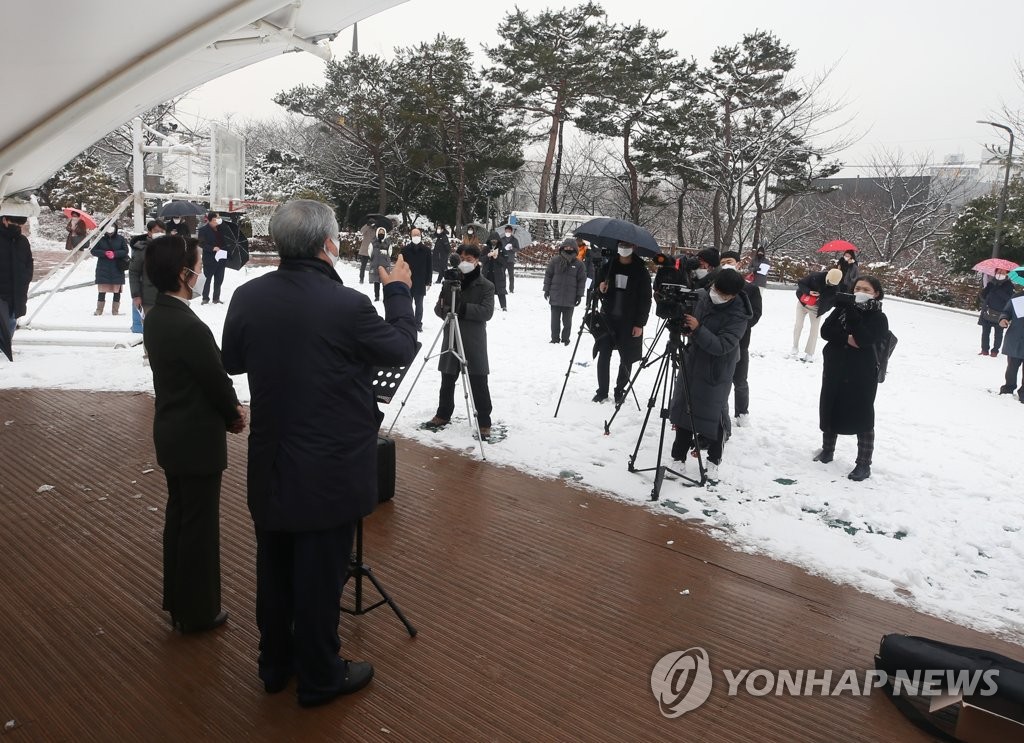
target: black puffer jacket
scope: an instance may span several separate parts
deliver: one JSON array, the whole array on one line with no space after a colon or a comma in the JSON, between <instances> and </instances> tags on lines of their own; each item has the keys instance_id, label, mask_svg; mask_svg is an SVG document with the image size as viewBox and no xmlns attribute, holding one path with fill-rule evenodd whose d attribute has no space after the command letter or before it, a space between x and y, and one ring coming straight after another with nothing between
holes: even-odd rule
<instances>
[{"instance_id":1,"label":"black puffer jacket","mask_svg":"<svg viewBox=\"0 0 1024 743\"><path fill-rule=\"evenodd\" d=\"M997 282L995 279L989 281L980 293L981 312L977 324L982 326L987 321L984 319L986 308L996 313L1002 312L1006 304L1013 294L1013 285L1007 278Z\"/></svg>"}]
</instances>

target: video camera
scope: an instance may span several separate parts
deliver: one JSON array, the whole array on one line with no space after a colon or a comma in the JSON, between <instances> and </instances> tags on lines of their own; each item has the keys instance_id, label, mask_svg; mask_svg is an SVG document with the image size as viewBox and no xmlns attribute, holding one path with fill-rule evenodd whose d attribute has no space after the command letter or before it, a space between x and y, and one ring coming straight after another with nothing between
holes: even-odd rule
<instances>
[{"instance_id":1,"label":"video camera","mask_svg":"<svg viewBox=\"0 0 1024 743\"><path fill-rule=\"evenodd\" d=\"M857 304L855 294L843 292L838 292L835 296L834 302L837 307L855 307L866 311L879 309L881 306L881 301L874 298L870 299L865 302Z\"/></svg>"},{"instance_id":2,"label":"video camera","mask_svg":"<svg viewBox=\"0 0 1024 743\"><path fill-rule=\"evenodd\" d=\"M462 275L457 267L459 263L459 256L454 254L449 256L448 263L449 267L442 274L443 279L442 288L442 298L446 300L451 295L452 291L457 293L461 291L462 285L461 279Z\"/></svg>"},{"instance_id":3,"label":"video camera","mask_svg":"<svg viewBox=\"0 0 1024 743\"><path fill-rule=\"evenodd\" d=\"M654 295L657 316L679 325L679 329L684 333L689 332L687 327L681 323L685 315L694 315L699 298L698 291L682 284L668 283L661 283Z\"/></svg>"}]
</instances>

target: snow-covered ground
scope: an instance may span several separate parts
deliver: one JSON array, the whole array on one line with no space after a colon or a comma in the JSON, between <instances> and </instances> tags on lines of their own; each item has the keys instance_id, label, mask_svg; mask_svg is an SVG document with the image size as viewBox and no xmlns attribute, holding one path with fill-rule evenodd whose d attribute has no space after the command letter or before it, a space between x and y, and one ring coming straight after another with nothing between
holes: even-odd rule
<instances>
[{"instance_id":1,"label":"snow-covered ground","mask_svg":"<svg viewBox=\"0 0 1024 743\"><path fill-rule=\"evenodd\" d=\"M712 533L742 550L767 554L879 596L1024 644L1024 618L1021 614L1024 504L1016 474L1024 407L1014 396L998 395L1006 360L977 356L980 331L973 316L924 305L888 300L884 308L900 341L877 399L877 441L871 479L858 484L846 479L856 453L855 437L841 437L834 463L823 465L810 461L821 440L816 423L821 361L809 364L783 358L791 345L794 297L791 291L764 291L764 316L752 335L750 373L752 425L734 430L725 452L718 485L701 489L666 481L659 503L651 503L652 473L629 473L626 463L639 437L643 415L634 403L623 407L606 437L603 424L613 405L591 403L597 376L586 335L575 358L559 416L552 417L574 347L549 344L549 315L538 278L519 277L505 313L498 310L488 328L494 425L507 427L507 438L486 448L487 460L543 477L562 477L620 500L713 526ZM152 389L150 370L142 364L142 347L81 347L29 345L27 341L73 335L66 331L26 330L15 335L15 364L0 361L0 386L132 391ZM431 359L398 418L395 432L431 446L448 447L479 457L458 393L454 425L436 434L417 427L435 413L439 375ZM112 332L93 337L123 339L131 317L93 316L95 292L89 287L56 294L35 320L35 324L87 326ZM643 436L636 467L654 465L660 421L655 415ZM192 305L219 338L228 304L200 306ZM386 413L385 427L390 426L423 363L419 358ZM272 268L227 271L224 300L242 282ZM422 338L426 352L442 324L429 310L437 288L430 293ZM644 407L656 374L653 366L640 375L635 391ZM370 284L360 286L353 264L338 266L345 283L373 296ZM68 282L90 281L95 264L90 258ZM239 397L249 400L246 379L235 378Z\"/></svg>"}]
</instances>

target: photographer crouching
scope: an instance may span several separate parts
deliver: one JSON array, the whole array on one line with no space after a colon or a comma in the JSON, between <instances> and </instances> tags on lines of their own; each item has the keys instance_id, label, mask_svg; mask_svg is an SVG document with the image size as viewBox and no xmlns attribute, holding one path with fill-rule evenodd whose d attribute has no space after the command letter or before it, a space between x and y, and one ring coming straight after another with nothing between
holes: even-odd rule
<instances>
[{"instance_id":1,"label":"photographer crouching","mask_svg":"<svg viewBox=\"0 0 1024 743\"><path fill-rule=\"evenodd\" d=\"M445 272L439 299L434 309L438 317L445 318L452 309L453 293L454 289L454 313L458 319L471 389L481 438L486 440L490 435L492 406L488 385L489 370L487 348L486 323L493 317L495 289L493 284L481 275L479 246L472 244L462 244L459 249L460 261L456 267ZM435 416L424 424L425 428L437 430L449 423L455 407L454 394L461 368L460 360L455 356L456 349L450 347L451 336L445 333L438 368L442 375L438 407Z\"/></svg>"},{"instance_id":2,"label":"photographer crouching","mask_svg":"<svg viewBox=\"0 0 1024 743\"><path fill-rule=\"evenodd\" d=\"M737 271L721 271L716 274L710 289L698 291L694 314L684 314L681 319L682 331L689 339L678 378L670 411L670 420L677 430L672 449L673 459L683 462L682 468L685 472L687 457L696 434L702 435L708 444L707 478L716 482L723 452L725 424L728 419L728 401L735 369L739 356L739 344L753 315L750 302L744 292L744 279ZM692 409L687 412L687 396Z\"/></svg>"}]
</instances>

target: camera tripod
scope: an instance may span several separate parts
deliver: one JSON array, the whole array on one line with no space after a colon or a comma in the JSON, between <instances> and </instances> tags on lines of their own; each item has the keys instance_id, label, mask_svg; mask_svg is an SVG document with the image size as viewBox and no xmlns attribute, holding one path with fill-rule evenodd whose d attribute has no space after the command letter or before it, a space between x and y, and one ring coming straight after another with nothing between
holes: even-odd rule
<instances>
[{"instance_id":1,"label":"camera tripod","mask_svg":"<svg viewBox=\"0 0 1024 743\"><path fill-rule=\"evenodd\" d=\"M417 633L416 629L409 621L373 573L371 568L363 561L363 522L361 518L357 524L355 538L355 550L350 559L348 578L355 577L354 594L354 609L349 609L342 606L340 611L353 615L363 615L385 604L389 606L405 627L410 637L415 637ZM363 606L363 591L362 582L364 577L368 578L382 598L374 604L367 606Z\"/></svg>"},{"instance_id":2,"label":"camera tripod","mask_svg":"<svg viewBox=\"0 0 1024 743\"><path fill-rule=\"evenodd\" d=\"M476 415L476 408L469 379L469 370L463 343L458 317L455 313L455 305L459 290L459 283L452 283L449 287L449 279L442 286L442 293L446 287L450 289L451 297L444 323L432 343L418 372L401 403L399 409L388 430L389 435L394 427L427 364L431 359L450 354L459 362L460 369L459 374L461 379L470 427L478 438L482 460L486 460L482 437L479 432L479 427ZM441 338L447 338L447 347L435 354L434 350Z\"/></svg>"},{"instance_id":3,"label":"camera tripod","mask_svg":"<svg viewBox=\"0 0 1024 743\"><path fill-rule=\"evenodd\" d=\"M633 451L629 459L628 468L630 472L655 471L654 483L650 500L657 501L666 473L670 473L688 482L690 486L703 486L707 481L707 475L699 445L696 447L699 479L690 476L662 464L666 429L674 394L675 381L677 372L681 372L683 380L683 395L686 417L689 423L689 429L696 434L696 428L693 417L691 397L691 383L688 370L683 357L689 352L679 330L669 326L670 320L664 320L659 328L655 341L668 327L669 335L665 350L655 359L646 358L642 367L659 362L653 389L647 403L647 410ZM660 418L661 420L656 462L653 467L637 468L635 464L651 414L658 400L660 390ZM652 352L655 344L651 345Z\"/></svg>"},{"instance_id":4,"label":"camera tripod","mask_svg":"<svg viewBox=\"0 0 1024 743\"><path fill-rule=\"evenodd\" d=\"M557 417L564 394L580 344L584 330L588 330L597 340L592 328L587 327L588 318L596 318L597 323L606 324L605 319L598 313L597 308L599 296L595 285L591 292L577 332L576 342L565 374L562 388L558 399L553 417ZM623 395L624 401L626 392L632 391L632 383L630 383ZM616 410L622 404L617 402ZM610 333L611 329L606 327L606 331ZM638 410L640 409L639 402L637 401Z\"/></svg>"}]
</instances>

